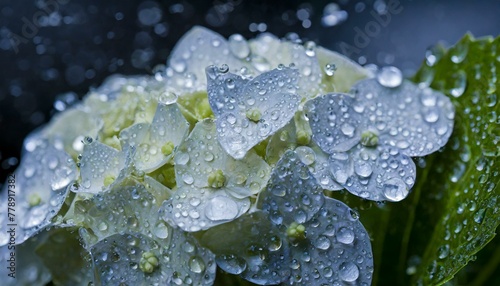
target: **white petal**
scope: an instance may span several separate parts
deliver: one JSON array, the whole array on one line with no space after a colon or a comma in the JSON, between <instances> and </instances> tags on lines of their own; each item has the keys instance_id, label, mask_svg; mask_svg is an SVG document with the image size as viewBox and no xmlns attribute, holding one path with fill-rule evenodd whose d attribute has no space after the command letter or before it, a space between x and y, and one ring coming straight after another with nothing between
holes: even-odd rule
<instances>
[{"instance_id":1,"label":"white petal","mask_svg":"<svg viewBox=\"0 0 500 286\"><path fill-rule=\"evenodd\" d=\"M266 72L277 67L281 64L287 66L293 64L299 69L298 94L305 98L313 98L319 91L322 77L320 67L314 53L306 53L306 49L302 45L286 41L282 41L273 35L265 32L249 42L253 55L251 59L251 63L255 69L261 72Z\"/></svg>"},{"instance_id":2,"label":"white petal","mask_svg":"<svg viewBox=\"0 0 500 286\"><path fill-rule=\"evenodd\" d=\"M172 239L165 257L168 259L168 263L165 263L166 268L172 273L171 278L170 285L190 284L191 285L213 285L215 278L216 270L215 255L207 249L200 246L197 240L190 234L174 227L172 234Z\"/></svg>"},{"instance_id":3,"label":"white petal","mask_svg":"<svg viewBox=\"0 0 500 286\"><path fill-rule=\"evenodd\" d=\"M358 104L364 107L364 116L370 120L369 126L376 129L379 134L379 144L397 147L405 154L409 156L423 156L434 152L445 145L453 130L454 108L449 98L441 93L427 88L423 89L408 81L404 81L401 85L395 88L388 88L379 84L376 79L369 79L358 82L353 88Z\"/></svg>"},{"instance_id":4,"label":"white petal","mask_svg":"<svg viewBox=\"0 0 500 286\"><path fill-rule=\"evenodd\" d=\"M316 54L320 67L323 72L323 78L322 83L325 85L323 89L327 92L348 92L354 84L361 79L374 77L372 72L346 57L340 54L322 47L318 47L316 50ZM326 73L328 64L332 70L328 71L330 74ZM333 72L333 75L330 73Z\"/></svg>"},{"instance_id":5,"label":"white petal","mask_svg":"<svg viewBox=\"0 0 500 286\"><path fill-rule=\"evenodd\" d=\"M131 126L125 129L120 132L120 139L124 143L121 145L127 145L136 146L136 152L134 158L136 168L146 172L151 172L165 164L173 155L173 153L166 155L162 153L162 147L170 141L174 146L178 146L188 133L189 129L189 125L176 104L166 105L158 103L155 114L151 124L147 123L139 123Z\"/></svg>"},{"instance_id":6,"label":"white petal","mask_svg":"<svg viewBox=\"0 0 500 286\"><path fill-rule=\"evenodd\" d=\"M313 219L305 224L307 243L299 243L291 246L291 252L293 256L292 267L293 271L290 280L290 284L311 285L335 285L335 283L361 285L370 285L373 273L373 257L370 240L367 232L352 210L347 206L339 201L327 197L323 206Z\"/></svg>"},{"instance_id":7,"label":"white petal","mask_svg":"<svg viewBox=\"0 0 500 286\"><path fill-rule=\"evenodd\" d=\"M52 146L46 141L39 141L32 151L25 153L19 168L15 171L15 194L17 203L14 221L9 220L9 223L17 223L16 243L21 243L30 237L42 228L50 223L51 219L59 212L65 200L68 193L68 185L76 179L77 173L76 165L68 154L62 150L57 149ZM8 240L8 235L6 231L7 225L3 223L0 238L0 245L6 244ZM3 194L2 203L6 205L8 184L6 184Z\"/></svg>"},{"instance_id":8,"label":"white petal","mask_svg":"<svg viewBox=\"0 0 500 286\"><path fill-rule=\"evenodd\" d=\"M76 191L91 193L99 193L106 187L104 182L106 178L110 178L117 179L121 170L125 168L125 152L121 152L98 141L90 139L92 142L85 145L80 163L81 169L81 179L82 177L81 187Z\"/></svg>"},{"instance_id":9,"label":"white petal","mask_svg":"<svg viewBox=\"0 0 500 286\"><path fill-rule=\"evenodd\" d=\"M196 26L184 35L175 46L168 61L169 70L167 72L168 80L166 85L178 91L190 92L206 90L206 78L204 70L208 65L218 65L227 64L232 70L237 71L244 65L242 61L234 56L231 52L226 39L214 32L200 26Z\"/></svg>"},{"instance_id":10,"label":"white petal","mask_svg":"<svg viewBox=\"0 0 500 286\"><path fill-rule=\"evenodd\" d=\"M271 176L271 179L267 189L260 194L259 201L262 210L269 213L270 218L273 223L277 225L289 225L293 222L301 224L311 219L319 210L323 204L324 198L323 191L318 184L306 165L301 162L297 154L292 151L288 151L277 164Z\"/></svg>"},{"instance_id":11,"label":"white petal","mask_svg":"<svg viewBox=\"0 0 500 286\"><path fill-rule=\"evenodd\" d=\"M124 283L131 285L144 285L163 284L171 279L171 273L164 268L163 264L166 264L162 258L163 249L156 241L144 235L126 232L122 234L115 234L104 239L93 245L90 250L94 264L96 276L96 284L103 285L118 285ZM160 264L152 273L145 273L140 268L140 264L142 256L145 252L153 253L155 257L159 260Z\"/></svg>"},{"instance_id":12,"label":"white petal","mask_svg":"<svg viewBox=\"0 0 500 286\"><path fill-rule=\"evenodd\" d=\"M216 124L211 120L207 119L198 123L189 136L178 148L175 158L175 167L177 187L193 186L196 188L205 188L209 189L208 178L211 173L217 170L221 170L226 178L223 188L230 194L238 198L242 198L250 196L259 192L265 187L270 176L270 168L265 161L253 152L249 152L242 160L236 160L226 154L220 145L216 137Z\"/></svg>"},{"instance_id":13,"label":"white petal","mask_svg":"<svg viewBox=\"0 0 500 286\"><path fill-rule=\"evenodd\" d=\"M248 211L250 204L249 198L239 199L229 195L224 190L204 189L200 189L190 186L180 188L173 194L171 199L167 200L162 207L162 218L170 224L177 226L185 231L192 232L209 229L214 226L231 221L237 218Z\"/></svg>"},{"instance_id":14,"label":"white petal","mask_svg":"<svg viewBox=\"0 0 500 286\"><path fill-rule=\"evenodd\" d=\"M330 157L330 165L333 176L337 182L346 188L349 192L366 199L377 201L399 201L403 199L407 196L415 181L416 173L416 168L412 159L398 150L397 148L386 146L380 146L377 148L369 148L359 145L345 153L333 153Z\"/></svg>"},{"instance_id":15,"label":"white petal","mask_svg":"<svg viewBox=\"0 0 500 286\"><path fill-rule=\"evenodd\" d=\"M208 95L210 104L216 116L217 130L219 141L228 154L237 159L243 158L247 151L274 133L290 121L298 107L300 98L296 93L297 75L297 70L289 68L276 69L262 74L252 80L234 79L238 78L234 74L220 72L215 66L207 67L208 85ZM255 122L247 118L247 113L253 111L259 113L259 119ZM243 89L234 87L245 83Z\"/></svg>"},{"instance_id":16,"label":"white petal","mask_svg":"<svg viewBox=\"0 0 500 286\"><path fill-rule=\"evenodd\" d=\"M323 151L329 154L336 152L344 152L350 149L360 141L362 132L366 130L363 129L369 119L356 111L358 107L355 103L355 99L347 94L327 94L308 101L305 105L305 109L313 134L313 139Z\"/></svg>"},{"instance_id":17,"label":"white petal","mask_svg":"<svg viewBox=\"0 0 500 286\"><path fill-rule=\"evenodd\" d=\"M102 127L103 123L101 119L84 110L84 107L79 105L60 113L56 114L48 125L44 128L28 136L24 143L24 148L28 151L32 151L36 144L35 141L42 139L46 139L50 141L52 145L64 148L64 150L74 158L76 158L83 150L83 145L82 141L85 136L89 136L95 138ZM71 125L67 123L71 121Z\"/></svg>"},{"instance_id":18,"label":"white petal","mask_svg":"<svg viewBox=\"0 0 500 286\"><path fill-rule=\"evenodd\" d=\"M329 155L324 152L312 141L306 146L298 146L296 132L295 122L292 120L284 127L272 136L266 148L266 160L272 164L275 164L284 154L287 150L295 150L301 161L308 166L309 170L323 188L331 191L344 189L343 187L336 183L331 174L328 161Z\"/></svg>"},{"instance_id":19,"label":"white petal","mask_svg":"<svg viewBox=\"0 0 500 286\"><path fill-rule=\"evenodd\" d=\"M235 221L211 228L204 233L201 239L201 243L215 253L218 266L223 270L232 274L239 275L248 281L262 285L278 284L286 279L290 274L290 270L288 266L290 259L289 249L287 241L281 238L277 228L272 225L264 212L257 212L243 216Z\"/></svg>"},{"instance_id":20,"label":"white petal","mask_svg":"<svg viewBox=\"0 0 500 286\"><path fill-rule=\"evenodd\" d=\"M130 231L152 236L151 233L155 234L158 220L158 212L160 204L144 185L138 182L133 179L127 178L112 185L108 191L97 194L91 198L75 203L74 219L77 223L91 229L98 241L108 236L125 231ZM86 241L86 245L92 245L96 241Z\"/></svg>"}]
</instances>

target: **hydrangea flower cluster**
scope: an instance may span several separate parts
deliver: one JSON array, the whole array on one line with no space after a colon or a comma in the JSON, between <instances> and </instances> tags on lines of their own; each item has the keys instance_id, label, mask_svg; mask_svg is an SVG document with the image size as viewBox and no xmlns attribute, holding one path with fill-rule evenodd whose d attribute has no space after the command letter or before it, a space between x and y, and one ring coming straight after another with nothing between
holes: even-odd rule
<instances>
[{"instance_id":1,"label":"hydrangea flower cluster","mask_svg":"<svg viewBox=\"0 0 500 286\"><path fill-rule=\"evenodd\" d=\"M56 284L86 285L90 282L106 285L213 285L217 267L257 284L312 285L370 285L373 271L373 257L369 237L356 212L343 203L325 195L324 190L335 191L344 189L361 198L377 201L400 201L406 197L415 182L416 171L412 158L435 152L447 142L453 127L454 108L443 94L407 82L391 68L376 72L364 68L333 52L293 37L281 40L267 33L248 41L238 34L227 39L204 28L195 27L184 36L174 49L167 65L152 76L136 77L112 76L100 87L90 92L83 101L56 115L48 125L29 136L24 143L24 155L17 172L17 256L31 269L9 284L42 285L51 280ZM1 215L0 250L5 255L10 239L5 229L7 222ZM61 258L70 261L62 270L51 262Z\"/></svg>"}]
</instances>

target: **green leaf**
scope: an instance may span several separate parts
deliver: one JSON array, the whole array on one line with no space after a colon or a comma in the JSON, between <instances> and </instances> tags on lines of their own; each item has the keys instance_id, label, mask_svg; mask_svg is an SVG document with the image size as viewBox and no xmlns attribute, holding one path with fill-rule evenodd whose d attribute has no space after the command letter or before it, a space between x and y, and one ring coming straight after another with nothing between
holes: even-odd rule
<instances>
[{"instance_id":1,"label":"green leaf","mask_svg":"<svg viewBox=\"0 0 500 286\"><path fill-rule=\"evenodd\" d=\"M426 181L416 187L420 189L420 198L413 232L416 236L421 229L432 226L424 223L424 218L436 223L430 234L413 282L419 284L442 284L449 280L475 256L495 235L495 231L500 222L499 210L500 206L498 187L500 176L498 176L500 147L500 122L498 116L500 109L497 99L500 82L497 78L497 72L500 68L500 39L486 38L476 40L467 34L459 43L450 49L431 67L426 62L415 77L416 81L431 82L431 87L449 95L456 108L455 127L450 141L443 151L428 158L428 163L422 173L427 173Z\"/></svg>"}]
</instances>

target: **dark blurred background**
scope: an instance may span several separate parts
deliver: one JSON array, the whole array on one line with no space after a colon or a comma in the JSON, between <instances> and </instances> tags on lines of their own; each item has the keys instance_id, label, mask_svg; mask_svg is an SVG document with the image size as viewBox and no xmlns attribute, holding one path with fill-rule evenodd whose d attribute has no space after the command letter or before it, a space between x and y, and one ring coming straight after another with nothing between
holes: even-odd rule
<instances>
[{"instance_id":1,"label":"dark blurred background","mask_svg":"<svg viewBox=\"0 0 500 286\"><path fill-rule=\"evenodd\" d=\"M114 73L129 74L150 73L157 64L165 63L171 50L180 37L194 25L203 25L225 36L238 32L249 39L264 30L282 37L293 31L303 38L343 53L362 64L394 65L402 69L409 76L419 67L427 48L439 41L449 44L455 43L468 31L477 37L487 35L498 35L500 28L500 1L485 0L479 1L450 0L444 1L379 0L362 1L350 0L332 1L274 1L270 2L233 0L185 1L61 0L0 0L0 183L18 165L23 138L32 130L48 121L53 114L85 95L88 90L101 84L106 77Z\"/></svg>"}]
</instances>

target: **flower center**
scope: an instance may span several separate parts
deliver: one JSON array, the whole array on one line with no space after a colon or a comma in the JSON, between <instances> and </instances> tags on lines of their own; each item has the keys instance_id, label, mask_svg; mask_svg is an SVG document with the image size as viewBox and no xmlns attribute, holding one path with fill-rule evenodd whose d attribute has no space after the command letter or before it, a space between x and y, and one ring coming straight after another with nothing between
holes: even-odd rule
<instances>
[{"instance_id":1,"label":"flower center","mask_svg":"<svg viewBox=\"0 0 500 286\"><path fill-rule=\"evenodd\" d=\"M226 178L223 172L223 171L218 169L218 170L215 171L209 174L208 179L208 185L213 188L220 188L224 186L226 181Z\"/></svg>"},{"instance_id":2,"label":"flower center","mask_svg":"<svg viewBox=\"0 0 500 286\"><path fill-rule=\"evenodd\" d=\"M28 200L28 204L32 207L39 205L41 202L41 198L39 194L37 193L33 193L29 195Z\"/></svg>"},{"instance_id":3,"label":"flower center","mask_svg":"<svg viewBox=\"0 0 500 286\"><path fill-rule=\"evenodd\" d=\"M298 222L292 222L288 228L287 227L286 233L289 238L295 241L299 240L303 240L306 238L305 227L301 224L296 223Z\"/></svg>"},{"instance_id":4,"label":"flower center","mask_svg":"<svg viewBox=\"0 0 500 286\"><path fill-rule=\"evenodd\" d=\"M153 253L148 251L143 253L139 264L140 269L145 273L151 273L159 266L159 262L157 257Z\"/></svg>"},{"instance_id":5,"label":"flower center","mask_svg":"<svg viewBox=\"0 0 500 286\"><path fill-rule=\"evenodd\" d=\"M161 148L161 151L163 155L167 156L171 154L173 154L172 153L174 149L174 145L172 141L168 141L168 142L164 144Z\"/></svg>"},{"instance_id":6,"label":"flower center","mask_svg":"<svg viewBox=\"0 0 500 286\"><path fill-rule=\"evenodd\" d=\"M255 109L251 109L246 112L246 116L250 121L257 122L260 120L262 115L260 111L259 110L254 108Z\"/></svg>"},{"instance_id":7,"label":"flower center","mask_svg":"<svg viewBox=\"0 0 500 286\"><path fill-rule=\"evenodd\" d=\"M373 147L377 146L378 142L379 139L377 134L374 132L367 130L368 131L364 131L361 136L361 140L360 143L365 146L368 147Z\"/></svg>"},{"instance_id":8,"label":"flower center","mask_svg":"<svg viewBox=\"0 0 500 286\"><path fill-rule=\"evenodd\" d=\"M110 185L114 182L116 178L115 177L111 175L107 175L104 179L104 186L106 187Z\"/></svg>"}]
</instances>

